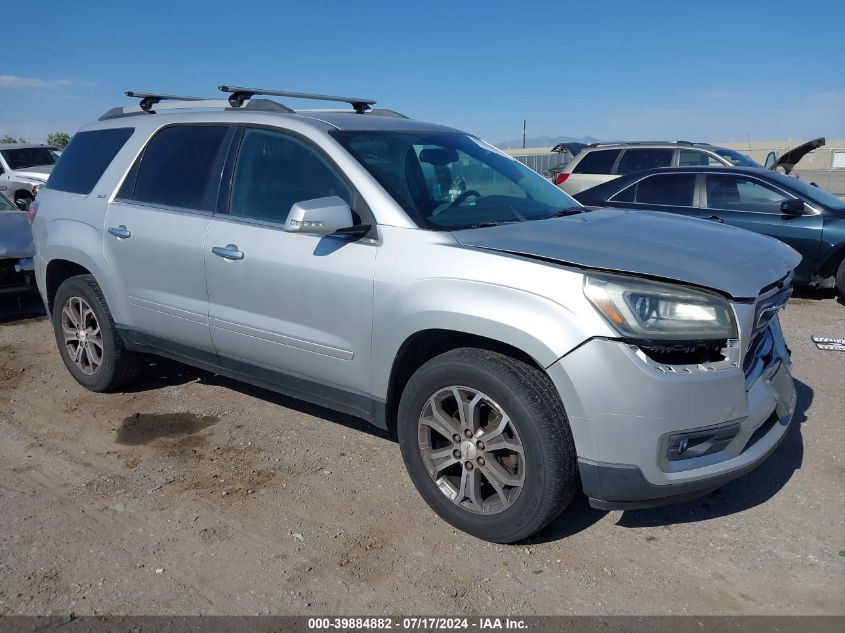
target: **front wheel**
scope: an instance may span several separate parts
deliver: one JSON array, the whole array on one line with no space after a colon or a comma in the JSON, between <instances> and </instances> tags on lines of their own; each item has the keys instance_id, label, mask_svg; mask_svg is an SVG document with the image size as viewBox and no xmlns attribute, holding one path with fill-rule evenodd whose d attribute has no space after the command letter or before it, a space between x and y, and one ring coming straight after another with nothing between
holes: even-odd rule
<instances>
[{"instance_id":1,"label":"front wheel","mask_svg":"<svg viewBox=\"0 0 845 633\"><path fill-rule=\"evenodd\" d=\"M562 403L548 376L537 368L506 355L485 350L464 348L445 353L427 362L414 373L401 396L397 427L401 451L412 481L422 496L437 514L455 527L488 541L510 543L522 540L544 527L566 507L577 491L576 458L574 444Z\"/></svg>"},{"instance_id":2,"label":"front wheel","mask_svg":"<svg viewBox=\"0 0 845 633\"><path fill-rule=\"evenodd\" d=\"M836 275L835 282L836 288L841 300L845 301L845 258L841 261Z\"/></svg>"}]
</instances>

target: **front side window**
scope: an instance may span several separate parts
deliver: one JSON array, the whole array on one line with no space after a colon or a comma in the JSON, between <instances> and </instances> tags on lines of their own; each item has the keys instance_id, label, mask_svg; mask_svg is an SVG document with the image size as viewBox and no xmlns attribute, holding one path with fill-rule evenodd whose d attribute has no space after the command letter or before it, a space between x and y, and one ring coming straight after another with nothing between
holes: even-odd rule
<instances>
[{"instance_id":1,"label":"front side window","mask_svg":"<svg viewBox=\"0 0 845 633\"><path fill-rule=\"evenodd\" d=\"M780 204L789 198L776 190L758 181L738 176L718 174L720 175L708 175L706 188L707 196L707 207L712 209L731 210L777 214L781 213Z\"/></svg>"},{"instance_id":2,"label":"front side window","mask_svg":"<svg viewBox=\"0 0 845 633\"><path fill-rule=\"evenodd\" d=\"M1 195L0 196L0 211L18 210L8 199Z\"/></svg>"},{"instance_id":3,"label":"front side window","mask_svg":"<svg viewBox=\"0 0 845 633\"><path fill-rule=\"evenodd\" d=\"M32 147L28 148L7 149L2 151L3 157L11 170L19 170L33 167L54 165L57 161L58 155L54 149L50 147Z\"/></svg>"},{"instance_id":4,"label":"front side window","mask_svg":"<svg viewBox=\"0 0 845 633\"><path fill-rule=\"evenodd\" d=\"M97 183L114 158L134 132L134 128L112 128L75 133L62 154L61 159L52 170L47 183L49 189L79 194L89 194Z\"/></svg>"},{"instance_id":5,"label":"front side window","mask_svg":"<svg viewBox=\"0 0 845 633\"><path fill-rule=\"evenodd\" d=\"M215 206L222 155L225 150L223 141L229 130L228 126L187 125L164 128L152 138L141 157L133 187L130 179L125 183L120 195L141 202L171 207L199 210L210 210Z\"/></svg>"},{"instance_id":6,"label":"front side window","mask_svg":"<svg viewBox=\"0 0 845 633\"><path fill-rule=\"evenodd\" d=\"M678 206L689 207L693 206L696 178L696 174L657 174L646 178L628 187L614 196L611 201L618 202L633 202L661 206Z\"/></svg>"},{"instance_id":7,"label":"front side window","mask_svg":"<svg viewBox=\"0 0 845 633\"><path fill-rule=\"evenodd\" d=\"M662 149L644 148L642 149L626 149L619 162L617 173L622 175L637 171L655 168L671 166L674 149Z\"/></svg>"},{"instance_id":8,"label":"front side window","mask_svg":"<svg viewBox=\"0 0 845 633\"><path fill-rule=\"evenodd\" d=\"M577 163L572 173L595 174L610 174L615 163L621 151L622 150L597 150L588 153Z\"/></svg>"},{"instance_id":9,"label":"front side window","mask_svg":"<svg viewBox=\"0 0 845 633\"><path fill-rule=\"evenodd\" d=\"M681 149L679 152L679 166L723 166L725 163L707 152L696 150Z\"/></svg>"},{"instance_id":10,"label":"front side window","mask_svg":"<svg viewBox=\"0 0 845 633\"><path fill-rule=\"evenodd\" d=\"M573 209L577 212L582 208L570 197L537 173L496 149L468 135L452 133L378 131L343 131L332 134L383 186L418 226L435 230L449 230L548 218Z\"/></svg>"},{"instance_id":11,"label":"front side window","mask_svg":"<svg viewBox=\"0 0 845 633\"><path fill-rule=\"evenodd\" d=\"M305 143L289 135L269 130L249 128L244 133L234 173L229 214L233 216L278 223L285 222L292 206L298 202L332 196L339 196L351 205L352 197L350 190L320 155Z\"/></svg>"}]
</instances>

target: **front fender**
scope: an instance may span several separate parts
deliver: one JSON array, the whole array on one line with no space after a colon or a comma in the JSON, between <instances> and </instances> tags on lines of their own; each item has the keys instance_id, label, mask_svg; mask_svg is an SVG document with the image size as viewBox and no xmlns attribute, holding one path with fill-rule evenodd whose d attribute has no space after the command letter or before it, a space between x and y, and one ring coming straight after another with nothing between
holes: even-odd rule
<instances>
[{"instance_id":1,"label":"front fender","mask_svg":"<svg viewBox=\"0 0 845 633\"><path fill-rule=\"evenodd\" d=\"M572 310L543 296L521 289L487 282L437 278L420 280L402 287L377 307L374 317L372 393L378 397L386 397L391 370L397 352L409 337L426 330L439 329L481 336L507 344L524 352L545 368L594 334L588 331L594 324L591 319L579 319Z\"/></svg>"}]
</instances>

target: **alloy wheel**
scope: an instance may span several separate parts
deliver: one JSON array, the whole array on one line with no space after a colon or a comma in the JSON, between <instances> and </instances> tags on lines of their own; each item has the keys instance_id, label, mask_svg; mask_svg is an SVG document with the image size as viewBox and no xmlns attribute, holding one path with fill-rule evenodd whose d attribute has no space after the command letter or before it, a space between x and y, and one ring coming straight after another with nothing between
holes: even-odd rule
<instances>
[{"instance_id":1,"label":"alloy wheel","mask_svg":"<svg viewBox=\"0 0 845 633\"><path fill-rule=\"evenodd\" d=\"M514 503L522 489L525 481L525 456L522 443L514 424L504 410L489 396L475 389L463 386L449 386L438 391L427 400L420 415L418 427L419 448L427 471L442 493L459 507L476 514L489 515L503 512Z\"/></svg>"},{"instance_id":2,"label":"alloy wheel","mask_svg":"<svg viewBox=\"0 0 845 633\"><path fill-rule=\"evenodd\" d=\"M86 375L94 375L102 367L104 352L102 333L94 311L82 297L72 296L64 304L61 315L61 326L65 347L71 361Z\"/></svg>"}]
</instances>

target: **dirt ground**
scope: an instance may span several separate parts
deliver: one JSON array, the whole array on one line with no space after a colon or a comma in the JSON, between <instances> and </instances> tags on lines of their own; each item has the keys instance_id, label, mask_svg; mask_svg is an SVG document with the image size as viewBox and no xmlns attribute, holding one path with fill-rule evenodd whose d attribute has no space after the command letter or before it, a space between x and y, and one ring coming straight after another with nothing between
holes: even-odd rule
<instances>
[{"instance_id":1,"label":"dirt ground","mask_svg":"<svg viewBox=\"0 0 845 633\"><path fill-rule=\"evenodd\" d=\"M467 614L845 614L845 428L845 353L816 350L810 335L845 337L845 308L830 295L809 292L791 301L782 318L793 353L799 398L796 420L778 451L756 471L705 498L677 506L645 511L599 513L579 499L559 520L529 542L512 547L488 544L451 529L426 507L407 478L395 440L354 419L169 362L154 365L130 392L103 395L86 392L72 380L60 361L49 324L37 303L22 306L1 296L0 329L0 614Z\"/></svg>"}]
</instances>

